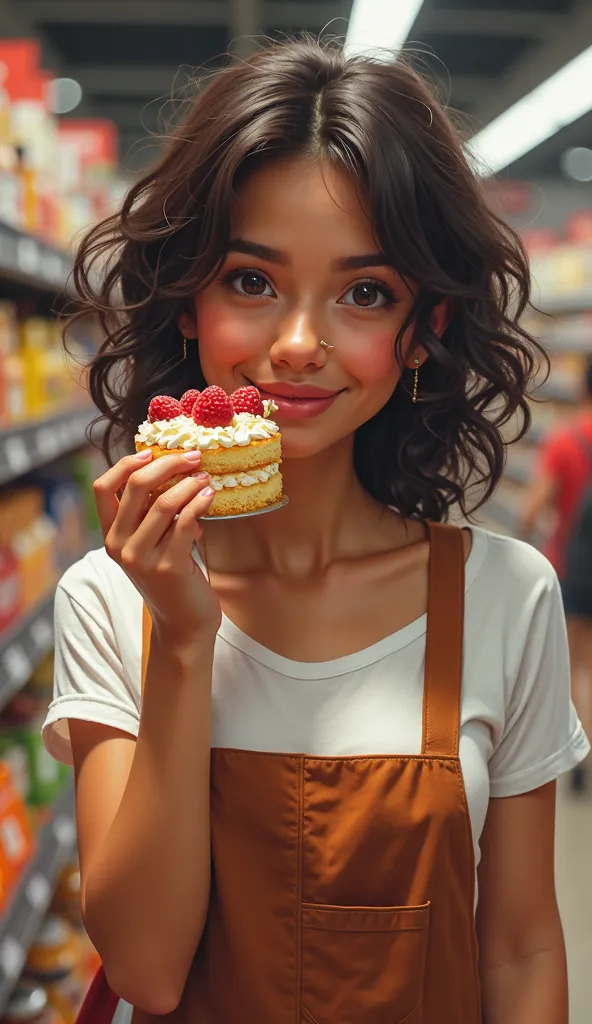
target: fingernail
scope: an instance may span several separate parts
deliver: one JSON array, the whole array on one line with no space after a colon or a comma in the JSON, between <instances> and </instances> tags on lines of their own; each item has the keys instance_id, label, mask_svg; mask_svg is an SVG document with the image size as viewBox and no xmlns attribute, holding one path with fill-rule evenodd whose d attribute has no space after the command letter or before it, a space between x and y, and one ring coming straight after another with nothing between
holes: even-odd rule
<instances>
[{"instance_id":1,"label":"fingernail","mask_svg":"<svg viewBox=\"0 0 592 1024\"><path fill-rule=\"evenodd\" d=\"M184 453L184 458L190 462L198 462L201 458L201 452L198 450L192 450Z\"/></svg>"},{"instance_id":2,"label":"fingernail","mask_svg":"<svg viewBox=\"0 0 592 1024\"><path fill-rule=\"evenodd\" d=\"M208 486L201 491L201 496L204 497L209 497L215 494L214 489Z\"/></svg>"},{"instance_id":3,"label":"fingernail","mask_svg":"<svg viewBox=\"0 0 592 1024\"><path fill-rule=\"evenodd\" d=\"M192 473L190 478L195 479L199 481L204 480L209 480L209 474L206 472L201 472L199 473L193 474Z\"/></svg>"},{"instance_id":4,"label":"fingernail","mask_svg":"<svg viewBox=\"0 0 592 1024\"><path fill-rule=\"evenodd\" d=\"M145 449L136 453L135 456L136 459L141 461L146 460L152 458L152 451L149 449Z\"/></svg>"}]
</instances>

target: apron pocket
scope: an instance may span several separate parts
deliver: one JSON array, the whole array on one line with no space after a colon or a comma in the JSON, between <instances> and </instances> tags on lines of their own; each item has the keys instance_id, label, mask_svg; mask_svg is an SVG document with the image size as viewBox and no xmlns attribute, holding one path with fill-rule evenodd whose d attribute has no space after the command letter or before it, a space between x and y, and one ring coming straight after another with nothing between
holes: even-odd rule
<instances>
[{"instance_id":1,"label":"apron pocket","mask_svg":"<svg viewBox=\"0 0 592 1024\"><path fill-rule=\"evenodd\" d=\"M417 1024L421 1024L421 1003L429 928L430 904L414 907L360 908L303 904L301 912L302 932L302 969L301 998L302 1020L315 1024L401 1024L405 1021L416 1022L414 1011L418 1010Z\"/></svg>"}]
</instances>

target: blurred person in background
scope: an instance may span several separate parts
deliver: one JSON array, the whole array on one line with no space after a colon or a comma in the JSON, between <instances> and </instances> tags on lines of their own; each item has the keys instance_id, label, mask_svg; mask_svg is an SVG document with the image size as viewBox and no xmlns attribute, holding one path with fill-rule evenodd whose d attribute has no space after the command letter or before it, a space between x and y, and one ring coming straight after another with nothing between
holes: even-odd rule
<instances>
[{"instance_id":1,"label":"blurred person in background","mask_svg":"<svg viewBox=\"0 0 592 1024\"><path fill-rule=\"evenodd\" d=\"M552 514L553 522L544 546L544 552L553 565L560 579L567 621L573 696L584 726L589 735L592 728L592 356L585 367L581 400L574 414L551 429L541 443L536 456L531 481L523 504L521 536L530 540L543 516ZM571 776L572 787L576 792L585 788L588 768L581 764L573 769Z\"/></svg>"}]
</instances>

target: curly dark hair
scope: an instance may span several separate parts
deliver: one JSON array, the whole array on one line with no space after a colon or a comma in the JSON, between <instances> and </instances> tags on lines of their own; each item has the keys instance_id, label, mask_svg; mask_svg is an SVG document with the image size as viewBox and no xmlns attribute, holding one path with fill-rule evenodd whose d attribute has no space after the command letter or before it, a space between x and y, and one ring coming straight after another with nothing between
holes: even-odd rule
<instances>
[{"instance_id":1,"label":"curly dark hair","mask_svg":"<svg viewBox=\"0 0 592 1024\"><path fill-rule=\"evenodd\" d=\"M403 514L441 522L455 504L466 517L490 498L503 472L506 442L522 437L531 422L526 395L544 352L518 322L529 302L530 278L526 254L516 234L491 211L480 183L467 162L461 137L432 91L402 56L392 63L365 57L347 58L340 44L305 37L268 45L246 59L221 69L196 91L184 121L171 136L157 165L131 187L118 213L92 229L81 242L73 275L80 303L77 315L97 314L105 339L89 368L91 397L108 423L103 446L108 459L116 434L130 442L152 396L163 392L179 397L188 386L205 386L196 345L183 361L178 319L192 297L218 273L228 249L235 195L246 175L270 160L306 157L326 161L350 175L372 223L377 245L397 272L417 285L417 299L393 343L400 362L402 336L410 326L430 357L422 370L420 402L412 404L410 370L381 411L357 430L354 447L355 470L368 493ZM453 302L453 316L441 339L430 329L431 312L446 296ZM473 504L467 497L479 483Z\"/></svg>"}]
</instances>

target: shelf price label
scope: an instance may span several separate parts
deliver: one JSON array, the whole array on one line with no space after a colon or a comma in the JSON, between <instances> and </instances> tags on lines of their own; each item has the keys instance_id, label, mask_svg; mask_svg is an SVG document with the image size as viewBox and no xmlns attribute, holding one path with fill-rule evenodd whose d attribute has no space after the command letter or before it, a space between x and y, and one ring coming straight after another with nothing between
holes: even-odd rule
<instances>
[{"instance_id":1,"label":"shelf price label","mask_svg":"<svg viewBox=\"0 0 592 1024\"><path fill-rule=\"evenodd\" d=\"M20 644L14 643L8 647L3 656L2 661L2 665L12 685L17 686L22 685L31 675L33 667L27 654Z\"/></svg>"},{"instance_id":2,"label":"shelf price label","mask_svg":"<svg viewBox=\"0 0 592 1024\"><path fill-rule=\"evenodd\" d=\"M26 958L25 950L17 939L10 935L5 938L0 947L0 967L7 978L17 978L20 974Z\"/></svg>"},{"instance_id":3,"label":"shelf price label","mask_svg":"<svg viewBox=\"0 0 592 1024\"><path fill-rule=\"evenodd\" d=\"M50 622L43 616L41 616L31 624L29 632L33 643L39 652L43 653L49 650L53 643L53 628Z\"/></svg>"},{"instance_id":4,"label":"shelf price label","mask_svg":"<svg viewBox=\"0 0 592 1024\"><path fill-rule=\"evenodd\" d=\"M25 442L22 436L16 435L6 439L3 446L5 458L11 471L15 473L25 473L31 466L31 458Z\"/></svg>"},{"instance_id":5,"label":"shelf price label","mask_svg":"<svg viewBox=\"0 0 592 1024\"><path fill-rule=\"evenodd\" d=\"M73 820L64 814L58 814L53 821L53 832L60 846L68 849L74 845L76 838L76 828Z\"/></svg>"},{"instance_id":6,"label":"shelf price label","mask_svg":"<svg viewBox=\"0 0 592 1024\"><path fill-rule=\"evenodd\" d=\"M38 274L40 270L41 254L39 247L35 240L24 237L17 240L17 263L18 269L22 272L30 275L34 275Z\"/></svg>"},{"instance_id":7,"label":"shelf price label","mask_svg":"<svg viewBox=\"0 0 592 1024\"><path fill-rule=\"evenodd\" d=\"M42 427L36 433L36 446L39 454L44 460L49 460L59 454L61 449L60 441L55 428L49 427Z\"/></svg>"},{"instance_id":8,"label":"shelf price label","mask_svg":"<svg viewBox=\"0 0 592 1024\"><path fill-rule=\"evenodd\" d=\"M25 891L27 899L33 909L39 913L43 913L49 904L52 892L49 880L43 874L35 874L30 878Z\"/></svg>"}]
</instances>

